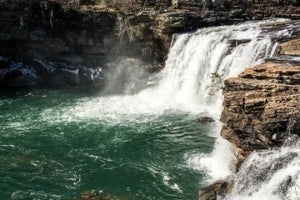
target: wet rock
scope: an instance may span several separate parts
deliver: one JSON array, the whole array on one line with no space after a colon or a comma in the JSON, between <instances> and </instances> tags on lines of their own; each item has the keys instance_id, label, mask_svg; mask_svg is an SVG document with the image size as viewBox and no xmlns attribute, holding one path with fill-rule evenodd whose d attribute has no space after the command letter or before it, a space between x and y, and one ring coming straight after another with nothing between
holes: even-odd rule
<instances>
[{"instance_id":1,"label":"wet rock","mask_svg":"<svg viewBox=\"0 0 300 200\"><path fill-rule=\"evenodd\" d=\"M21 74L17 76L14 76L10 78L6 81L5 80L5 85L10 88L17 88L32 87L36 85L36 81L35 77L25 74Z\"/></svg>"},{"instance_id":2,"label":"wet rock","mask_svg":"<svg viewBox=\"0 0 300 200\"><path fill-rule=\"evenodd\" d=\"M24 63L12 61L8 59L1 57L0 58L0 87L17 88L32 87L36 85L37 83L37 79L36 72L32 67L22 64Z\"/></svg>"},{"instance_id":3,"label":"wet rock","mask_svg":"<svg viewBox=\"0 0 300 200\"><path fill-rule=\"evenodd\" d=\"M58 87L71 86L75 86L80 84L80 82L78 70L71 70L63 68L61 69L56 69L51 75L49 81L49 85L53 87Z\"/></svg>"},{"instance_id":4,"label":"wet rock","mask_svg":"<svg viewBox=\"0 0 300 200\"><path fill-rule=\"evenodd\" d=\"M220 181L213 183L213 184L201 189L199 193L199 200L216 200L222 198L223 198L227 195L226 194L230 193L231 190L233 186L231 182L221 181Z\"/></svg>"},{"instance_id":5,"label":"wet rock","mask_svg":"<svg viewBox=\"0 0 300 200\"><path fill-rule=\"evenodd\" d=\"M87 191L81 194L78 198L78 200L116 200L119 199L108 194L104 194L102 191L90 190L92 191Z\"/></svg>"},{"instance_id":6,"label":"wet rock","mask_svg":"<svg viewBox=\"0 0 300 200\"><path fill-rule=\"evenodd\" d=\"M72 86L99 86L103 83L103 79L102 68L98 67L91 68L83 66L70 66L65 63L53 62L46 62L36 59L30 62L32 64L29 66L24 64L20 62L16 62L2 57L0 57L0 86L3 87L17 88L22 87L51 87L58 88Z\"/></svg>"},{"instance_id":7,"label":"wet rock","mask_svg":"<svg viewBox=\"0 0 300 200\"><path fill-rule=\"evenodd\" d=\"M92 68L80 67L79 69L79 73L80 83L83 85L87 85L85 86L91 85L95 85L102 84L103 76L102 72L102 68L98 67L99 68Z\"/></svg>"},{"instance_id":8,"label":"wet rock","mask_svg":"<svg viewBox=\"0 0 300 200\"><path fill-rule=\"evenodd\" d=\"M212 118L210 117L209 117L199 117L197 120L197 122L204 123L211 123L216 121Z\"/></svg>"},{"instance_id":9,"label":"wet rock","mask_svg":"<svg viewBox=\"0 0 300 200\"><path fill-rule=\"evenodd\" d=\"M68 86L99 86L99 84L102 84L102 78L103 80L102 72L102 68L98 67L94 68L91 68L83 66L70 66L65 63L58 63L52 62L48 63L44 63L40 61L42 67L47 70L47 75L49 80L47 84L48 84L52 87L58 88Z\"/></svg>"},{"instance_id":10,"label":"wet rock","mask_svg":"<svg viewBox=\"0 0 300 200\"><path fill-rule=\"evenodd\" d=\"M34 59L31 64L33 68L36 72L38 76L42 78L43 80L48 79L49 75L55 70L55 68L49 64L41 61L42 60Z\"/></svg>"},{"instance_id":11,"label":"wet rock","mask_svg":"<svg viewBox=\"0 0 300 200\"><path fill-rule=\"evenodd\" d=\"M240 40L229 40L229 41L231 45L229 46L235 47L242 44L247 43L248 43L252 40L246 39L242 39Z\"/></svg>"}]
</instances>

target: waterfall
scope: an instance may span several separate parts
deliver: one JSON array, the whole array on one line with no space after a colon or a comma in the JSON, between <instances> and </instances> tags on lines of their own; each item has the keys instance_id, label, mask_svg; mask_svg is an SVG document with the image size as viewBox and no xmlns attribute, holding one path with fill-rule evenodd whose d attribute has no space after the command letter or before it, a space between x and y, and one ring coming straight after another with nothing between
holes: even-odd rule
<instances>
[{"instance_id":1,"label":"waterfall","mask_svg":"<svg viewBox=\"0 0 300 200\"><path fill-rule=\"evenodd\" d=\"M272 42L274 38L287 37L291 34L291 30L285 31L272 30L268 31L264 30L263 22L256 23L251 22L238 25L205 28L194 32L179 35L174 39L176 40L171 48L167 59L165 68L159 73L149 78L149 87L134 95L117 95L109 96L105 95L88 102L82 102L76 111L75 115L87 117L114 117L121 114L127 115L136 114L158 115L171 111L176 111L192 113L205 113L214 116L218 118L222 109L222 92L221 90L223 81L229 77L235 76L246 68L260 63L264 58L271 57L275 52L276 42ZM137 80L134 78L126 78L129 80ZM105 91L112 94L115 92Z\"/></svg>"},{"instance_id":2,"label":"waterfall","mask_svg":"<svg viewBox=\"0 0 300 200\"><path fill-rule=\"evenodd\" d=\"M119 120L131 118L134 116L149 116L142 119L147 120L151 116L155 116L165 114L171 112L179 112L190 113L199 115L204 114L218 119L222 110L222 103L223 99L221 90L223 81L229 77L236 76L246 68L261 63L265 58L269 58L275 55L278 44L276 40L280 38L290 37L293 32L293 24L286 20L275 20L277 21L249 22L238 25L204 28L194 32L177 35L168 55L165 68L159 73L153 76L149 80L149 87L133 95L125 95L101 96L87 101L79 102L78 106L70 108L72 113L65 112L66 119L72 115L79 118L86 117L108 120ZM221 124L217 124L211 135L217 138L214 150L210 155L199 153L187 154L185 157L187 165L196 170L206 171L208 183L220 179L224 179L231 175L235 172L234 166L234 154L228 142L220 137L220 132ZM249 163L256 163L259 167L265 162L264 158L269 156L269 160L279 159L276 152L254 153L239 173L241 180L237 180L240 185L249 184L258 184L249 180L242 180L247 174L252 165ZM233 193L238 200L240 195L249 195L252 191L245 191L245 188L234 187ZM300 154L294 147L295 152L291 154L294 161L279 169L293 168L292 165L300 159L294 153ZM253 186L253 192L260 193L264 193L263 190L259 190L257 186ZM278 23L285 25L275 28L271 25ZM270 184L260 188L269 189ZM272 177L269 177L268 182L272 182ZM279 150L280 157L283 150ZM290 175L294 177L295 173ZM271 157L274 153L275 157Z\"/></svg>"},{"instance_id":3,"label":"waterfall","mask_svg":"<svg viewBox=\"0 0 300 200\"><path fill-rule=\"evenodd\" d=\"M159 82L157 87L150 89L151 95L155 95L161 99L162 105L171 104L170 106L190 112L206 112L214 114L219 114L221 110L222 98L221 89L223 81L229 77L235 76L246 68L259 63L263 57L271 56L272 47L271 36L262 34L256 23L247 23L236 26L226 26L200 29L196 32L179 35L171 49L166 62L166 68L159 74L162 78Z\"/></svg>"},{"instance_id":4,"label":"waterfall","mask_svg":"<svg viewBox=\"0 0 300 200\"><path fill-rule=\"evenodd\" d=\"M237 175L234 187L230 196L225 199L236 200L242 199L247 200L254 200L258 199L273 200L290 199L292 200L299 199L300 195L300 141L294 138L290 138L282 147L278 149L259 151L253 152L242 165Z\"/></svg>"}]
</instances>

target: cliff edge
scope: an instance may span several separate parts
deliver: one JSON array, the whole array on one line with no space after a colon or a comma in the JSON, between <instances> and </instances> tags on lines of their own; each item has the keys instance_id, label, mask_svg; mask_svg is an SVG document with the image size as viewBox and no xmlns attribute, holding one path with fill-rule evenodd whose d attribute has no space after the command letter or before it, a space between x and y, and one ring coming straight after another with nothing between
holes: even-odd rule
<instances>
[{"instance_id":1,"label":"cliff edge","mask_svg":"<svg viewBox=\"0 0 300 200\"><path fill-rule=\"evenodd\" d=\"M223 104L224 108L220 119L224 124L221 132L221 136L230 142L234 148L237 156L237 170L244 160L255 150L271 149L275 147L280 147L289 136L294 135L299 136L300 132L300 71L299 52L300 42L299 37L280 44L279 53L280 53L279 60L269 60L262 64L247 69L237 77L226 79L223 92L224 96L224 100ZM223 182L218 182L205 188L200 191L200 200L210 200L215 199L219 196L224 196L229 193L233 183Z\"/></svg>"}]
</instances>

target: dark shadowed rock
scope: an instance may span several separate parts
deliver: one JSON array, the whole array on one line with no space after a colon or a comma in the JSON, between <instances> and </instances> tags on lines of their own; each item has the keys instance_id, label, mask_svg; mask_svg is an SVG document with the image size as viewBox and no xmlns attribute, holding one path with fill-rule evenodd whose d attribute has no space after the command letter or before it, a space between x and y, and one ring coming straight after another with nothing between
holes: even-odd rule
<instances>
[{"instance_id":1,"label":"dark shadowed rock","mask_svg":"<svg viewBox=\"0 0 300 200\"><path fill-rule=\"evenodd\" d=\"M20 88L21 87L51 87L58 88L72 86L98 86L103 84L103 79L102 68L98 67L95 68L91 68L83 66L70 66L65 63L53 62L46 62L36 59L30 62L31 64L30 66L1 57L0 62L0 87Z\"/></svg>"},{"instance_id":2,"label":"dark shadowed rock","mask_svg":"<svg viewBox=\"0 0 300 200\"><path fill-rule=\"evenodd\" d=\"M120 199L116 197L109 194L106 194L101 191L91 190L92 191L87 191L81 194L78 198L78 200L118 200Z\"/></svg>"},{"instance_id":3,"label":"dark shadowed rock","mask_svg":"<svg viewBox=\"0 0 300 200\"><path fill-rule=\"evenodd\" d=\"M8 59L1 57L0 58L0 87L17 88L19 88L32 87L36 85L38 81L37 77L36 72L32 67L22 64L24 63L12 61Z\"/></svg>"},{"instance_id":4,"label":"dark shadowed rock","mask_svg":"<svg viewBox=\"0 0 300 200\"><path fill-rule=\"evenodd\" d=\"M102 70L100 67L94 68L80 67L79 69L79 73L80 83L83 85L95 85L102 84L103 77Z\"/></svg>"},{"instance_id":5,"label":"dark shadowed rock","mask_svg":"<svg viewBox=\"0 0 300 200\"><path fill-rule=\"evenodd\" d=\"M212 118L210 117L209 117L199 117L197 120L197 122L204 123L211 123L216 121Z\"/></svg>"},{"instance_id":6,"label":"dark shadowed rock","mask_svg":"<svg viewBox=\"0 0 300 200\"><path fill-rule=\"evenodd\" d=\"M71 70L63 68L61 69L56 69L51 75L49 81L50 86L55 87L73 86L81 84L80 83L79 73L78 69L74 70Z\"/></svg>"},{"instance_id":7,"label":"dark shadowed rock","mask_svg":"<svg viewBox=\"0 0 300 200\"><path fill-rule=\"evenodd\" d=\"M232 183L231 183L224 181L218 181L213 184L201 189L199 193L199 200L216 200L222 198L223 198L231 191L233 186Z\"/></svg>"}]
</instances>

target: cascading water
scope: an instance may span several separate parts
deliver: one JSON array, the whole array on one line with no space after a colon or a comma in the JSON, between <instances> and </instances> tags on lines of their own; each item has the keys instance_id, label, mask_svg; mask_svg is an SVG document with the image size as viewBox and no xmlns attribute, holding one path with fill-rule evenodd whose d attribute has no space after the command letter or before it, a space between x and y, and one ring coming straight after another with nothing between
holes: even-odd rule
<instances>
[{"instance_id":1,"label":"cascading water","mask_svg":"<svg viewBox=\"0 0 300 200\"><path fill-rule=\"evenodd\" d=\"M236 181L231 193L226 199L235 200L254 200L258 199L273 200L277 200L288 199L295 200L299 199L300 187L300 143L297 138L291 137L283 146L282 148L278 149L269 150L253 152L242 165L237 175Z\"/></svg>"},{"instance_id":2,"label":"cascading water","mask_svg":"<svg viewBox=\"0 0 300 200\"><path fill-rule=\"evenodd\" d=\"M246 68L252 66L261 62L263 58L271 57L274 53L277 44L271 40L278 38L289 37L292 31L288 29L280 31L269 31L263 30L262 26L263 22L258 23L245 23L240 25L205 28L196 32L178 35L169 53L164 70L150 79L152 87L143 90L137 94L131 95L103 96L90 101L79 104L75 113L77 116L90 117L107 117L122 114L162 114L168 111L179 111L197 113L208 113L214 116L218 116L221 112L222 98L221 89L223 81L229 77L235 76Z\"/></svg>"},{"instance_id":3,"label":"cascading water","mask_svg":"<svg viewBox=\"0 0 300 200\"><path fill-rule=\"evenodd\" d=\"M280 38L289 37L297 26L285 20L262 22L251 22L238 25L207 28L201 29L195 32L177 35L171 49L164 70L150 78L148 87L133 95L106 95L117 93L111 90L123 88L123 83L133 80L134 84L129 84L128 89L137 84L140 77L145 79L144 72L137 73L138 77L126 77L121 84L115 83L109 84L104 93L99 97L87 97L81 94L72 94L54 91L36 91L29 94L0 99L0 159L4 162L0 162L0 199L73 199L83 191L94 189L116 196L120 199L135 199L164 200L169 199L184 200L197 198L199 188L209 182L225 178L233 175L235 158L228 142L222 139L219 135L221 124L216 122L211 125L196 123L195 119L200 116L210 116L218 120L222 109L222 83L227 77L235 76L246 68L259 63L275 54L277 45L276 40ZM239 172L238 179L239 186L235 186L231 198L236 199L255 193L258 198L263 192L260 188L271 189L274 180L284 180L280 175L291 178L286 180L292 183L298 180L295 174L299 173L297 166L292 168L299 160L297 146L291 146L281 150L253 154ZM248 173L252 162L263 166L264 157L268 157L268 161L280 159L286 155L290 158L285 161L289 164L273 167L274 177L270 174L264 183L259 180L260 186L245 188L252 183L250 177L243 182L243 176ZM138 68L128 69L121 68L118 74L112 74L113 81L117 81L122 74L131 75ZM285 194L292 197L292 189L288 186ZM285 24L274 29L271 24ZM287 153L287 148L291 148L291 153ZM213 150L211 149L216 139L216 143ZM263 169L271 168L267 166Z\"/></svg>"},{"instance_id":4,"label":"cascading water","mask_svg":"<svg viewBox=\"0 0 300 200\"><path fill-rule=\"evenodd\" d=\"M135 95L121 96L100 97L92 101L84 102L79 104L72 113L78 117L104 118L107 119L111 118L115 119L121 116L146 115L160 115L170 112L182 112L206 115L209 115L217 120L222 110L222 96L221 89L223 81L227 78L235 76L241 72L246 68L262 62L264 58L269 58L273 56L278 45L275 41L279 38L290 37L295 27L286 20L275 20L255 23L251 22L233 26L229 26L213 27L201 29L195 32L183 34L176 36L175 41L171 48L166 62L166 66L164 70L150 79L152 87L144 90ZM222 139L219 135L221 125L217 124L215 128L211 131L213 136L217 138L215 149L211 155L193 153L184 155L188 165L194 169L208 172L208 181L212 181L226 178L235 171L234 154L228 142ZM274 29L269 25L286 22L286 26L282 30Z\"/></svg>"}]
</instances>

